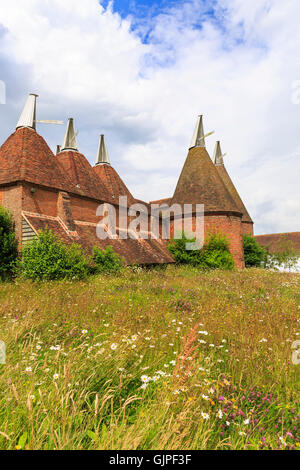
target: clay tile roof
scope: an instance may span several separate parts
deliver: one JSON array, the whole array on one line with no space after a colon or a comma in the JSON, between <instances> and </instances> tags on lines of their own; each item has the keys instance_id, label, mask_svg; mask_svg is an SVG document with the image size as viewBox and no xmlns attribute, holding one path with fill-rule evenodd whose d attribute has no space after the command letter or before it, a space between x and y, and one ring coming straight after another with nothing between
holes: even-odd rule
<instances>
[{"instance_id":1,"label":"clay tile roof","mask_svg":"<svg viewBox=\"0 0 300 470\"><path fill-rule=\"evenodd\" d=\"M76 224L76 228L77 236L73 236L65 230L59 221L52 218L42 217L26 214L27 219L36 233L41 230L49 229L56 234L61 241L68 245L75 243L79 243L88 254L92 254L93 247L97 246L101 249L105 249L108 245L112 246L116 253L120 254L123 258L126 264L157 264L174 263L174 260L168 250L166 241L162 240L134 240L130 239L124 240L102 240L98 239L96 232L96 226Z\"/></svg>"},{"instance_id":2,"label":"clay tile roof","mask_svg":"<svg viewBox=\"0 0 300 470\"><path fill-rule=\"evenodd\" d=\"M271 252L275 250L277 251L278 247L280 247L280 242L285 241L289 241L293 244L294 249L300 252L300 232L293 232L289 233L285 233L273 234L261 235L255 236L256 240L261 245L269 248Z\"/></svg>"},{"instance_id":3,"label":"clay tile roof","mask_svg":"<svg viewBox=\"0 0 300 470\"><path fill-rule=\"evenodd\" d=\"M104 181L101 181L84 155L74 150L66 150L56 155L57 160L64 169L69 178L72 182L75 188L73 192L85 196L101 201L109 202L113 202Z\"/></svg>"},{"instance_id":4,"label":"clay tile roof","mask_svg":"<svg viewBox=\"0 0 300 470\"><path fill-rule=\"evenodd\" d=\"M183 168L173 197L171 202L181 204L204 204L204 208L205 212L232 212L241 214L240 210L237 206L218 173L215 166L210 158L206 148L202 147L195 147L190 149Z\"/></svg>"},{"instance_id":5,"label":"clay tile roof","mask_svg":"<svg viewBox=\"0 0 300 470\"><path fill-rule=\"evenodd\" d=\"M127 196L128 205L130 206L136 202L134 198L125 184L114 168L109 164L99 164L95 166L94 165L93 170L98 177L103 181L105 185L108 189L110 195L113 199L118 205L120 195L121 196Z\"/></svg>"},{"instance_id":6,"label":"clay tile roof","mask_svg":"<svg viewBox=\"0 0 300 470\"><path fill-rule=\"evenodd\" d=\"M150 201L150 204L166 205L170 205L172 198L166 198L157 200L153 201Z\"/></svg>"},{"instance_id":7,"label":"clay tile roof","mask_svg":"<svg viewBox=\"0 0 300 470\"><path fill-rule=\"evenodd\" d=\"M43 138L32 129L28 128L18 128L6 141L0 148L0 184L6 184L19 181L24 181L66 191L72 191L72 185L69 179L64 174L63 170L58 163L54 155Z\"/></svg>"},{"instance_id":8,"label":"clay tile roof","mask_svg":"<svg viewBox=\"0 0 300 470\"><path fill-rule=\"evenodd\" d=\"M241 198L230 177L224 165L216 165L216 168L219 174L225 185L235 202L239 210L243 215L242 220L242 222L253 223L253 222Z\"/></svg>"},{"instance_id":9,"label":"clay tile roof","mask_svg":"<svg viewBox=\"0 0 300 470\"><path fill-rule=\"evenodd\" d=\"M137 240L128 239L124 240L112 240L114 239L100 240L97 238L95 226L93 227L76 224L76 230L79 236L77 243L79 243L89 252L91 252L93 246L97 246L102 249L109 245L113 247L114 250L124 258L126 264L151 264L174 263L174 260L167 248L167 244L157 240L145 240L141 239Z\"/></svg>"}]
</instances>

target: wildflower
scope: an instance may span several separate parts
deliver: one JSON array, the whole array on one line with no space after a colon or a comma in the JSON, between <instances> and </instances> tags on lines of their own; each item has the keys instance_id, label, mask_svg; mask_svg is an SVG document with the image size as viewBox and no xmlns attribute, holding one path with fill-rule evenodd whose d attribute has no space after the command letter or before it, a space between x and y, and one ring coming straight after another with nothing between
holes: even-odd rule
<instances>
[{"instance_id":1,"label":"wildflower","mask_svg":"<svg viewBox=\"0 0 300 470\"><path fill-rule=\"evenodd\" d=\"M209 419L209 415L207 413L201 412L201 415L203 419L208 420Z\"/></svg>"},{"instance_id":2,"label":"wildflower","mask_svg":"<svg viewBox=\"0 0 300 470\"><path fill-rule=\"evenodd\" d=\"M279 439L283 446L286 446L286 442L283 437L280 436Z\"/></svg>"},{"instance_id":3,"label":"wildflower","mask_svg":"<svg viewBox=\"0 0 300 470\"><path fill-rule=\"evenodd\" d=\"M32 372L32 368L31 367L27 367L26 370L26 372Z\"/></svg>"},{"instance_id":4,"label":"wildflower","mask_svg":"<svg viewBox=\"0 0 300 470\"><path fill-rule=\"evenodd\" d=\"M114 342L111 346L111 348L113 351L117 349L117 346Z\"/></svg>"},{"instance_id":5,"label":"wildflower","mask_svg":"<svg viewBox=\"0 0 300 470\"><path fill-rule=\"evenodd\" d=\"M83 336L84 335L88 333L89 332L85 329L83 330L82 331Z\"/></svg>"},{"instance_id":6,"label":"wildflower","mask_svg":"<svg viewBox=\"0 0 300 470\"><path fill-rule=\"evenodd\" d=\"M251 422L250 421L248 417L247 419L244 420L244 424L247 425Z\"/></svg>"},{"instance_id":7,"label":"wildflower","mask_svg":"<svg viewBox=\"0 0 300 470\"><path fill-rule=\"evenodd\" d=\"M204 335L208 335L208 332L206 331L200 331L197 333Z\"/></svg>"},{"instance_id":8,"label":"wildflower","mask_svg":"<svg viewBox=\"0 0 300 470\"><path fill-rule=\"evenodd\" d=\"M217 413L217 417L220 419L222 419L223 415L222 409L221 411L220 409Z\"/></svg>"},{"instance_id":9,"label":"wildflower","mask_svg":"<svg viewBox=\"0 0 300 470\"><path fill-rule=\"evenodd\" d=\"M36 346L37 351L38 350L42 349L41 348L41 347L38 343Z\"/></svg>"},{"instance_id":10,"label":"wildflower","mask_svg":"<svg viewBox=\"0 0 300 470\"><path fill-rule=\"evenodd\" d=\"M142 375L144 376L141 376L141 380L142 382L147 384L150 380L150 377L146 375Z\"/></svg>"},{"instance_id":11,"label":"wildflower","mask_svg":"<svg viewBox=\"0 0 300 470\"><path fill-rule=\"evenodd\" d=\"M53 379L56 380L59 378L59 373L58 375L57 373L53 375Z\"/></svg>"},{"instance_id":12,"label":"wildflower","mask_svg":"<svg viewBox=\"0 0 300 470\"><path fill-rule=\"evenodd\" d=\"M267 342L267 339L263 338L259 341L259 343L266 342Z\"/></svg>"},{"instance_id":13,"label":"wildflower","mask_svg":"<svg viewBox=\"0 0 300 470\"><path fill-rule=\"evenodd\" d=\"M209 397L204 394L202 394L202 398L205 400L208 400Z\"/></svg>"},{"instance_id":14,"label":"wildflower","mask_svg":"<svg viewBox=\"0 0 300 470\"><path fill-rule=\"evenodd\" d=\"M145 390L148 386L148 383L144 383L143 385L142 383L141 389Z\"/></svg>"}]
</instances>

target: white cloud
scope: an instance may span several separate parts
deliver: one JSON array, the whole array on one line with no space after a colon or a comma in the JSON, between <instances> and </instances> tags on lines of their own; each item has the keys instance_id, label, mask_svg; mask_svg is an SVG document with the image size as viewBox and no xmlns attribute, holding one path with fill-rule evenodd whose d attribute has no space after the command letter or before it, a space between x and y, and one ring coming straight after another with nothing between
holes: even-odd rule
<instances>
[{"instance_id":1,"label":"white cloud","mask_svg":"<svg viewBox=\"0 0 300 470\"><path fill-rule=\"evenodd\" d=\"M26 67L32 89L23 92L36 91L40 94L40 112L45 118L74 116L80 131L78 142L92 163L96 152L98 132L105 130L112 160L136 196L150 200L172 195L185 158L197 114L205 114L205 130L215 129L217 133L206 142L211 155L215 139L220 139L227 156L227 166L256 223L256 232L299 231L300 211L299 201L300 143L298 127L300 107L292 103L292 83L300 79L299 60L300 36L297 22L300 14L300 4L295 0L219 0L216 17L207 16L204 1L193 0L149 20L149 41L145 45L136 33L131 30L130 20L123 19L109 8L105 10L94 0L9 0L0 0L0 22L7 31L0 39L1 63L12 59L17 67ZM44 128L40 131L54 147L63 131ZM7 105L10 114L23 104L11 100ZM17 85L19 90L23 77L19 75L8 88ZM2 119L2 141L11 131L10 127L4 128Z\"/></svg>"}]
</instances>

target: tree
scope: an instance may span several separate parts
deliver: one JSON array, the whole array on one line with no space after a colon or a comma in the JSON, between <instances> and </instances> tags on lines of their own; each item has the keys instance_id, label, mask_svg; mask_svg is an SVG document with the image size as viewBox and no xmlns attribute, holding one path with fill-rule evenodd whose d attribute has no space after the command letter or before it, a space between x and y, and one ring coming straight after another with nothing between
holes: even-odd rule
<instances>
[{"instance_id":1,"label":"tree","mask_svg":"<svg viewBox=\"0 0 300 470\"><path fill-rule=\"evenodd\" d=\"M245 263L245 267L264 267L267 257L268 253L266 249L259 245L259 244L255 238L249 235L244 235L243 240Z\"/></svg>"},{"instance_id":2,"label":"tree","mask_svg":"<svg viewBox=\"0 0 300 470\"><path fill-rule=\"evenodd\" d=\"M0 280L5 280L10 278L14 275L16 268L18 257L18 243L16 239L14 224L12 217L9 211L0 206Z\"/></svg>"}]
</instances>

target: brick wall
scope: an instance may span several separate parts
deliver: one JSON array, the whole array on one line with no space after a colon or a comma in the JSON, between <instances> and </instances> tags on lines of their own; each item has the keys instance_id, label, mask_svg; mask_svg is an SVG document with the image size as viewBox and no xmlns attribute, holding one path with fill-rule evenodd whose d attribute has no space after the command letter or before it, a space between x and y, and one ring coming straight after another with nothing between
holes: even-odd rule
<instances>
[{"instance_id":1,"label":"brick wall","mask_svg":"<svg viewBox=\"0 0 300 470\"><path fill-rule=\"evenodd\" d=\"M232 254L235 262L235 266L239 269L243 269L245 267L242 235L242 227L241 218L237 216L222 214L213 214L211 215L205 215L204 220L204 238L206 239L211 231L219 231L226 235L230 243L230 251ZM171 236L175 235L174 234L174 224L172 221L171 226ZM195 218L193 217L192 227L194 232L196 228L195 223Z\"/></svg>"},{"instance_id":2,"label":"brick wall","mask_svg":"<svg viewBox=\"0 0 300 470\"><path fill-rule=\"evenodd\" d=\"M57 215L57 209L58 191L44 188L37 185L23 183L23 193L22 195L23 199L22 206L23 210L40 214L56 217Z\"/></svg>"},{"instance_id":3,"label":"brick wall","mask_svg":"<svg viewBox=\"0 0 300 470\"><path fill-rule=\"evenodd\" d=\"M254 232L253 223L248 223L242 222L242 232L244 236L246 234L252 236L254 235Z\"/></svg>"},{"instance_id":4,"label":"brick wall","mask_svg":"<svg viewBox=\"0 0 300 470\"><path fill-rule=\"evenodd\" d=\"M19 183L15 185L6 187L1 189L2 199L1 204L12 213L15 224L15 229L17 238L21 241L22 233L22 222L21 218L22 204L22 187Z\"/></svg>"}]
</instances>

